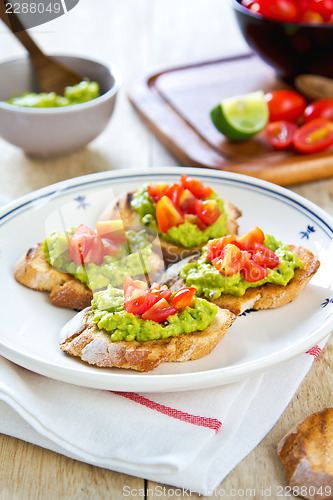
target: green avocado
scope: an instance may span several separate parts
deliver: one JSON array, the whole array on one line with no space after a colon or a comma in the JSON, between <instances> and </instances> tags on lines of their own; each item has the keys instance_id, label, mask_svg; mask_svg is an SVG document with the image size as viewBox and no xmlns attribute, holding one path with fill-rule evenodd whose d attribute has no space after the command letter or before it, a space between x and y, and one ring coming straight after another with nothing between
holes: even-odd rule
<instances>
[{"instance_id":1,"label":"green avocado","mask_svg":"<svg viewBox=\"0 0 333 500\"><path fill-rule=\"evenodd\" d=\"M59 95L54 92L46 93L25 93L20 96L8 99L7 103L17 106L39 108L62 107L86 102L96 98L100 95L100 90L97 82L92 82L85 80L73 86L66 87L63 96Z\"/></svg>"},{"instance_id":2,"label":"green avocado","mask_svg":"<svg viewBox=\"0 0 333 500\"><path fill-rule=\"evenodd\" d=\"M203 231L199 229L197 225L186 221L185 223L172 227L167 233L163 233L159 230L156 219L156 204L150 197L147 190L147 186L144 186L137 191L133 195L131 203L132 208L138 213L142 224L155 230L164 240L178 244L184 247L190 247L199 246L205 243L210 239L221 237L227 234L226 225L227 215L225 211L223 200L214 193L206 199L216 199L221 214L217 220Z\"/></svg>"},{"instance_id":3,"label":"green avocado","mask_svg":"<svg viewBox=\"0 0 333 500\"><path fill-rule=\"evenodd\" d=\"M149 320L143 320L140 316L129 313L124 310L124 295L122 290L109 286L106 290L95 293L92 302L92 319L99 329L103 329L111 333L111 341L134 341L142 342L172 337L176 337L180 335L204 330L212 323L216 315L218 309L216 305L200 298L195 298L191 307L188 306L167 318L167 322L159 323Z\"/></svg>"},{"instance_id":4,"label":"green avocado","mask_svg":"<svg viewBox=\"0 0 333 500\"><path fill-rule=\"evenodd\" d=\"M78 266L75 262L69 259L67 255L68 249L68 235L73 234L76 228L72 228L64 233L55 232L45 239L43 249L47 260L52 267L59 271L69 273L85 284L93 291L105 288L110 284L116 287L123 286L124 275L137 276L149 273L152 269L150 258L152 254L152 248L146 237L144 230L137 232L130 230L126 232L127 240L127 244L121 244L122 250L114 256L105 256L103 264L97 265L92 263Z\"/></svg>"},{"instance_id":5,"label":"green avocado","mask_svg":"<svg viewBox=\"0 0 333 500\"><path fill-rule=\"evenodd\" d=\"M271 283L284 286L294 277L294 269L298 268L302 268L303 265L300 259L285 245L278 241L272 236L266 234L264 244L278 255L280 262L279 266L273 269L269 269L267 277L262 280L255 282L249 282L244 279L241 272L228 276L221 274L207 258L207 247L203 248L201 258L196 262L187 264L180 270L180 275L186 282L187 286L195 287L197 289L196 294L199 296L204 296L211 300L216 300L223 294L230 294L236 296L243 296L249 287L257 287L267 283Z\"/></svg>"}]
</instances>

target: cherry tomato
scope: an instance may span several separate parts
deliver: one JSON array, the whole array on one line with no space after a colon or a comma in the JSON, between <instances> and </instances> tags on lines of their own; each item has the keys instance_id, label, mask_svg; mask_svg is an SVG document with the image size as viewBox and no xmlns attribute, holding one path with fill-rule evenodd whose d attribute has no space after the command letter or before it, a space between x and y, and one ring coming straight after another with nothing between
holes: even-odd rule
<instances>
[{"instance_id":1,"label":"cherry tomato","mask_svg":"<svg viewBox=\"0 0 333 500\"><path fill-rule=\"evenodd\" d=\"M170 301L170 304L177 308L177 309L184 308L191 305L196 291L196 289L192 287L186 287L178 290L175 294Z\"/></svg>"},{"instance_id":2,"label":"cherry tomato","mask_svg":"<svg viewBox=\"0 0 333 500\"><path fill-rule=\"evenodd\" d=\"M226 245L230 243L235 244L236 240L236 236L233 234L219 238L219 239L210 240L207 245L207 259L212 261L213 260L217 258L222 257L222 252Z\"/></svg>"},{"instance_id":3,"label":"cherry tomato","mask_svg":"<svg viewBox=\"0 0 333 500\"><path fill-rule=\"evenodd\" d=\"M318 118L322 118L328 120L333 121L333 98L324 98L316 100L307 106L304 112L304 123L307 123L313 120Z\"/></svg>"},{"instance_id":4,"label":"cherry tomato","mask_svg":"<svg viewBox=\"0 0 333 500\"><path fill-rule=\"evenodd\" d=\"M181 177L181 183L184 188L184 189L188 189L192 194L198 198L206 198L211 195L213 194L213 189L209 187L204 185L202 182L197 179L188 177L189 176L183 175Z\"/></svg>"},{"instance_id":5,"label":"cherry tomato","mask_svg":"<svg viewBox=\"0 0 333 500\"><path fill-rule=\"evenodd\" d=\"M259 6L258 12L267 18L280 21L287 22L296 22L299 15L299 11L297 3L293 0L256 0L256 2Z\"/></svg>"},{"instance_id":6,"label":"cherry tomato","mask_svg":"<svg viewBox=\"0 0 333 500\"><path fill-rule=\"evenodd\" d=\"M86 226L81 224L75 231L72 235L68 236L68 255L69 259L73 260L77 265L84 265L85 259L88 253L93 247L96 236L96 232Z\"/></svg>"},{"instance_id":7,"label":"cherry tomato","mask_svg":"<svg viewBox=\"0 0 333 500\"><path fill-rule=\"evenodd\" d=\"M333 13L333 0L308 0L308 10L315 12L321 16L324 21L329 21Z\"/></svg>"},{"instance_id":8,"label":"cherry tomato","mask_svg":"<svg viewBox=\"0 0 333 500\"><path fill-rule=\"evenodd\" d=\"M195 206L196 214L201 221L208 225L214 224L221 214L216 201L217 200L211 199L207 200L196 200Z\"/></svg>"},{"instance_id":9,"label":"cherry tomato","mask_svg":"<svg viewBox=\"0 0 333 500\"><path fill-rule=\"evenodd\" d=\"M156 203L156 217L158 225L162 233L167 233L170 228L174 226L178 226L184 222L184 218L183 214L179 211L172 201L168 196L164 196Z\"/></svg>"},{"instance_id":10,"label":"cherry tomato","mask_svg":"<svg viewBox=\"0 0 333 500\"><path fill-rule=\"evenodd\" d=\"M252 260L248 260L245 266L242 271L244 279L249 282L256 282L261 280L265 278L268 274L268 270L262 266L258 264Z\"/></svg>"},{"instance_id":11,"label":"cherry tomato","mask_svg":"<svg viewBox=\"0 0 333 500\"><path fill-rule=\"evenodd\" d=\"M263 232L258 226L255 226L247 232L245 233L237 239L237 241L240 245L242 249L247 250L252 250L255 248L255 244L258 243L263 244L264 242L265 236Z\"/></svg>"},{"instance_id":12,"label":"cherry tomato","mask_svg":"<svg viewBox=\"0 0 333 500\"><path fill-rule=\"evenodd\" d=\"M173 183L175 184L170 184L166 190L165 195L169 197L171 199L175 206L177 206L179 205L180 197L183 191L183 186L179 185L181 184Z\"/></svg>"},{"instance_id":13,"label":"cherry tomato","mask_svg":"<svg viewBox=\"0 0 333 500\"><path fill-rule=\"evenodd\" d=\"M278 266L280 261L279 262L279 257L270 249L263 245L258 243L255 243L255 244L252 256L254 262L264 267L268 267L268 268L272 269Z\"/></svg>"},{"instance_id":14,"label":"cherry tomato","mask_svg":"<svg viewBox=\"0 0 333 500\"><path fill-rule=\"evenodd\" d=\"M151 293L155 295L160 299L163 298L167 300L171 297L172 293L168 288L164 287L157 283L153 283L150 288L149 291Z\"/></svg>"},{"instance_id":15,"label":"cherry tomato","mask_svg":"<svg viewBox=\"0 0 333 500\"><path fill-rule=\"evenodd\" d=\"M250 253L241 250L235 245L231 243L225 246L223 250L221 258L213 260L213 264L216 269L222 274L229 276L233 275L243 269L247 262L250 258Z\"/></svg>"},{"instance_id":16,"label":"cherry tomato","mask_svg":"<svg viewBox=\"0 0 333 500\"><path fill-rule=\"evenodd\" d=\"M324 20L322 16L317 12L316 12L308 10L301 15L299 21L302 23L319 24L324 22Z\"/></svg>"},{"instance_id":17,"label":"cherry tomato","mask_svg":"<svg viewBox=\"0 0 333 500\"><path fill-rule=\"evenodd\" d=\"M265 98L268 105L269 111L269 121L272 122L279 121L283 120L291 122L296 122L300 118L301 118L306 107L306 102L303 96L296 92L289 90L277 90L266 94Z\"/></svg>"},{"instance_id":18,"label":"cherry tomato","mask_svg":"<svg viewBox=\"0 0 333 500\"><path fill-rule=\"evenodd\" d=\"M281 120L282 121L272 122L267 125L266 130L267 139L274 149L279 150L285 150L289 148L292 144L293 136L297 129L297 124Z\"/></svg>"},{"instance_id":19,"label":"cherry tomato","mask_svg":"<svg viewBox=\"0 0 333 500\"><path fill-rule=\"evenodd\" d=\"M197 199L188 189L184 189L180 196L179 204L179 208L183 214L195 214L195 204Z\"/></svg>"},{"instance_id":20,"label":"cherry tomato","mask_svg":"<svg viewBox=\"0 0 333 500\"><path fill-rule=\"evenodd\" d=\"M151 320L157 322L162 322L166 320L169 316L177 313L177 308L169 304L169 302L163 298L162 298L151 307L146 312L142 314L142 319L147 320Z\"/></svg>"},{"instance_id":21,"label":"cherry tomato","mask_svg":"<svg viewBox=\"0 0 333 500\"><path fill-rule=\"evenodd\" d=\"M295 150L300 153L316 153L324 150L333 145L333 122L319 118L305 124L297 130L294 136L293 143Z\"/></svg>"},{"instance_id":22,"label":"cherry tomato","mask_svg":"<svg viewBox=\"0 0 333 500\"><path fill-rule=\"evenodd\" d=\"M158 202L166 193L167 188L168 190L169 185L167 184L152 184L147 186L147 190L150 197L156 202Z\"/></svg>"}]
</instances>

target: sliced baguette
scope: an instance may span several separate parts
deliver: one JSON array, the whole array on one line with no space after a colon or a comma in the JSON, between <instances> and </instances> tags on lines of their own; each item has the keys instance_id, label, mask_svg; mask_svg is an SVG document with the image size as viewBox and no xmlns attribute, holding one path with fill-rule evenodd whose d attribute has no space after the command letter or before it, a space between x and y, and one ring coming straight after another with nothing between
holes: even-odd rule
<instances>
[{"instance_id":1,"label":"sliced baguette","mask_svg":"<svg viewBox=\"0 0 333 500\"><path fill-rule=\"evenodd\" d=\"M310 251L302 247L297 247L293 245L289 245L290 250L296 254L303 261L303 268L295 270L294 276L286 286L271 284L265 284L259 287L249 288L243 296L239 297L229 294L222 294L218 299L211 301L220 307L228 309L235 314L239 315L249 309L267 309L276 308L294 300L299 295L315 273L316 273L320 265L318 258ZM187 286L185 282L177 273L174 277L170 277L165 283L171 290L177 290L183 286ZM169 269L169 276L171 273L171 269Z\"/></svg>"},{"instance_id":2,"label":"sliced baguette","mask_svg":"<svg viewBox=\"0 0 333 500\"><path fill-rule=\"evenodd\" d=\"M14 276L17 281L33 290L49 292L49 298L53 305L61 307L65 307L80 310L90 306L93 294L87 286L69 274L55 270L48 262L43 251L43 243L39 243L34 247L29 249L27 253L21 257L14 267ZM164 265L162 260L156 253L152 253L150 260L153 270L150 277L162 269Z\"/></svg>"},{"instance_id":3,"label":"sliced baguette","mask_svg":"<svg viewBox=\"0 0 333 500\"><path fill-rule=\"evenodd\" d=\"M142 227L138 213L131 208L131 201L134 193L132 192L120 196L116 201L111 202L103 211L97 220L122 219L125 228L136 227ZM152 243L162 249L163 256L166 263L172 263L187 257L188 255L199 254L203 245L189 248L170 242L163 240L163 238L155 238ZM241 216L241 212L235 206L228 202L224 202L227 215L227 220L226 224L227 234L238 234L238 226L237 219Z\"/></svg>"},{"instance_id":4,"label":"sliced baguette","mask_svg":"<svg viewBox=\"0 0 333 500\"><path fill-rule=\"evenodd\" d=\"M227 310L219 309L213 322L205 330L187 334L182 334L177 337L143 342L132 341L128 342L124 341L112 342L109 334L104 330L99 330L92 320L90 314L91 308L86 308L75 316L62 328L60 335L60 347L65 353L79 357L87 363L101 367L114 367L137 370L143 372L151 371L163 362L178 362L198 359L210 353L222 339L235 319L235 315Z\"/></svg>"},{"instance_id":5,"label":"sliced baguette","mask_svg":"<svg viewBox=\"0 0 333 500\"><path fill-rule=\"evenodd\" d=\"M287 478L291 488L300 488L302 498L317 500L320 499L333 497L333 464L332 460L333 452L333 408L326 408L323 410L312 414L288 432L288 434L280 441L277 451L279 457L284 467Z\"/></svg>"}]
</instances>

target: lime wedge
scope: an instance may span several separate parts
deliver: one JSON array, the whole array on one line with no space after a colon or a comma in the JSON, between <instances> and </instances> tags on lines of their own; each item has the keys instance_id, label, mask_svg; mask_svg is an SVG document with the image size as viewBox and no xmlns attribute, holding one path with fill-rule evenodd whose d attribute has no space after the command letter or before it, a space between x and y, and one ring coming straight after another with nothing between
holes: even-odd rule
<instances>
[{"instance_id":1,"label":"lime wedge","mask_svg":"<svg viewBox=\"0 0 333 500\"><path fill-rule=\"evenodd\" d=\"M229 139L235 141L240 141L249 138L257 133L265 127L268 121L269 113L263 90L223 100L221 103L211 110L211 118L216 128Z\"/></svg>"}]
</instances>

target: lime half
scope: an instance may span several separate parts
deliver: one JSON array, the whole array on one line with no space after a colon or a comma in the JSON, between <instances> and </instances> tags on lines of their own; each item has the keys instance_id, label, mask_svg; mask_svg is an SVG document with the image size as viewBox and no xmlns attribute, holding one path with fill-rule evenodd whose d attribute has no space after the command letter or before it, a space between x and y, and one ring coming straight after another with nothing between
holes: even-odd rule
<instances>
[{"instance_id":1,"label":"lime half","mask_svg":"<svg viewBox=\"0 0 333 500\"><path fill-rule=\"evenodd\" d=\"M229 139L235 141L240 141L249 138L257 133L265 127L268 121L269 113L263 90L223 100L221 103L211 110L211 118L216 128Z\"/></svg>"}]
</instances>

